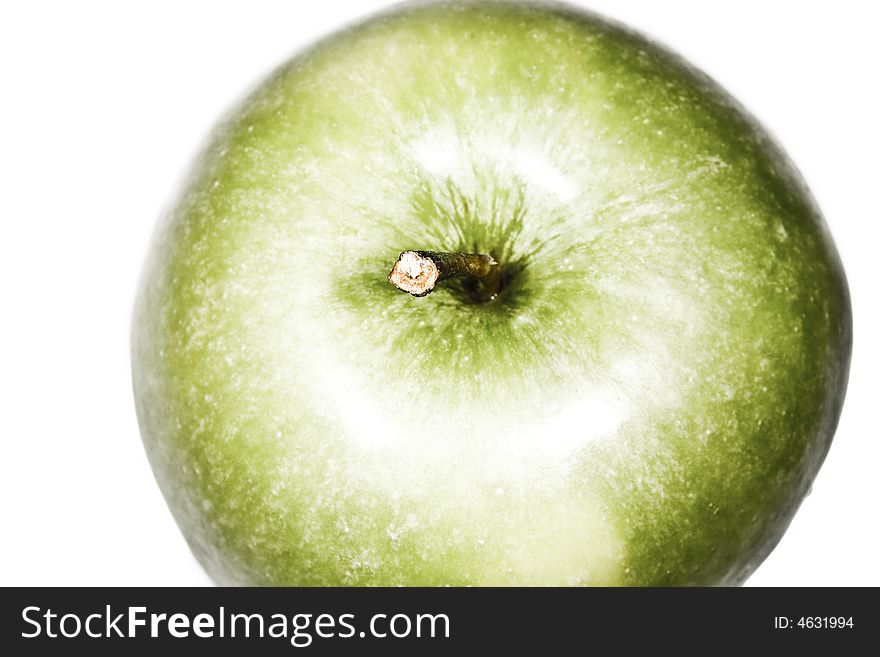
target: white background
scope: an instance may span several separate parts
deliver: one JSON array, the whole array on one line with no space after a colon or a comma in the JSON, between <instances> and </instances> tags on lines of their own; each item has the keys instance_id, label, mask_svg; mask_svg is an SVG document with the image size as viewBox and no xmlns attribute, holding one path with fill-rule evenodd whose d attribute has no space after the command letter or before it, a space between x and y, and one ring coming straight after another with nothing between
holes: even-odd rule
<instances>
[{"instance_id":1,"label":"white background","mask_svg":"<svg viewBox=\"0 0 880 657\"><path fill-rule=\"evenodd\" d=\"M130 388L128 341L130 314L141 265L154 224L215 120L271 69L309 41L383 5L373 1L247 2L5 3L0 11L0 405L0 585L202 585L210 583L189 553L156 486L140 443ZM722 83L774 132L802 171L824 211L847 268L855 316L855 348L848 396L835 442L813 489L778 548L750 580L751 585L880 585L878 510L880 443L877 422L880 250L880 149L878 73L880 13L871 2L672 1L594 0L588 6L633 26L678 50Z\"/></svg>"}]
</instances>

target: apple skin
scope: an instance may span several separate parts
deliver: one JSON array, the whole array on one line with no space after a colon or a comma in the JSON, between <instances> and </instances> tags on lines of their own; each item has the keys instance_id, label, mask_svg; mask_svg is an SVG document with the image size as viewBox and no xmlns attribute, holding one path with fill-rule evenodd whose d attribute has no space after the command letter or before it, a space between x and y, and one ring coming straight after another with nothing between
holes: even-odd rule
<instances>
[{"instance_id":1,"label":"apple skin","mask_svg":"<svg viewBox=\"0 0 880 657\"><path fill-rule=\"evenodd\" d=\"M616 24L564 6L476 2L403 5L322 41L275 72L217 128L172 211L158 228L136 306L132 340L133 388L144 445L163 494L197 558L217 583L264 585L728 585L742 583L776 544L811 485L833 437L845 392L851 346L851 314L844 272L820 212L795 168L753 118L712 81L671 52ZM398 254L405 249L494 252L508 283L493 302L474 303L454 280L421 300L398 292L385 279Z\"/></svg>"}]
</instances>

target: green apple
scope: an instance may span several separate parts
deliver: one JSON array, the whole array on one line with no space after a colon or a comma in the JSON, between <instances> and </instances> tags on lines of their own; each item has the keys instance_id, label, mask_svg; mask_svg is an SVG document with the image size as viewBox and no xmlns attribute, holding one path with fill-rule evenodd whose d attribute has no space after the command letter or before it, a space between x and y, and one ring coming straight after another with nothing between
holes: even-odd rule
<instances>
[{"instance_id":1,"label":"green apple","mask_svg":"<svg viewBox=\"0 0 880 657\"><path fill-rule=\"evenodd\" d=\"M169 217L158 228L133 321L133 379L141 433L157 480L195 555L218 584L296 585L693 585L741 583L773 548L808 490L829 447L844 397L851 344L851 317L844 271L819 211L792 163L752 118L714 82L675 55L617 24L563 6L484 2L401 6L320 42L275 72L218 127ZM440 281L433 293L418 299L389 285L388 273L402 251L476 253L498 272L489 294L476 277Z\"/></svg>"}]
</instances>

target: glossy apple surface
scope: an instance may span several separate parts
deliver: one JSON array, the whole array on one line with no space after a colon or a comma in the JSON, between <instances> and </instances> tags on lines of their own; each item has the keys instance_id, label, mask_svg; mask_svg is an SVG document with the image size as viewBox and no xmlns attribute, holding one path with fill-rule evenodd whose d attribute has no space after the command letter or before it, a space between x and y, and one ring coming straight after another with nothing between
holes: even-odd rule
<instances>
[{"instance_id":1,"label":"glossy apple surface","mask_svg":"<svg viewBox=\"0 0 880 657\"><path fill-rule=\"evenodd\" d=\"M502 3L448 3L399 8L324 40L274 73L218 127L169 217L161 224L145 271L133 324L133 376L138 415L146 451L169 506L198 559L218 583L291 585L734 584L743 581L774 546L810 486L829 446L844 398L852 325L844 273L820 213L789 159L724 91L681 59L622 27L568 8ZM505 287L494 301L476 303L461 282L447 282L421 300L395 290L385 277L400 252L408 249L492 253L502 265Z\"/></svg>"}]
</instances>

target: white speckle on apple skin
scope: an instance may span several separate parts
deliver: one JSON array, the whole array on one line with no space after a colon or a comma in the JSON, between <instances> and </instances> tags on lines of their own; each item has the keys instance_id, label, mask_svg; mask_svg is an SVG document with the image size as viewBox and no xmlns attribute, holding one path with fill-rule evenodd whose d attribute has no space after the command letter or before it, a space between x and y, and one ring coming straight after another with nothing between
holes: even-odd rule
<instances>
[{"instance_id":1,"label":"white speckle on apple skin","mask_svg":"<svg viewBox=\"0 0 880 657\"><path fill-rule=\"evenodd\" d=\"M133 327L133 378L142 436L159 484L196 556L220 584L413 584L728 584L743 581L772 547L805 493L828 447L844 395L851 331L845 280L822 219L793 167L744 112L709 80L657 46L589 15L513 4L445 4L400 9L321 43L278 71L218 129L175 209L160 229L145 273ZM407 249L489 251L515 275L496 300L471 304L452 283L421 300L399 293L384 278L399 253ZM403 376L407 397L386 394Z\"/></svg>"}]
</instances>

